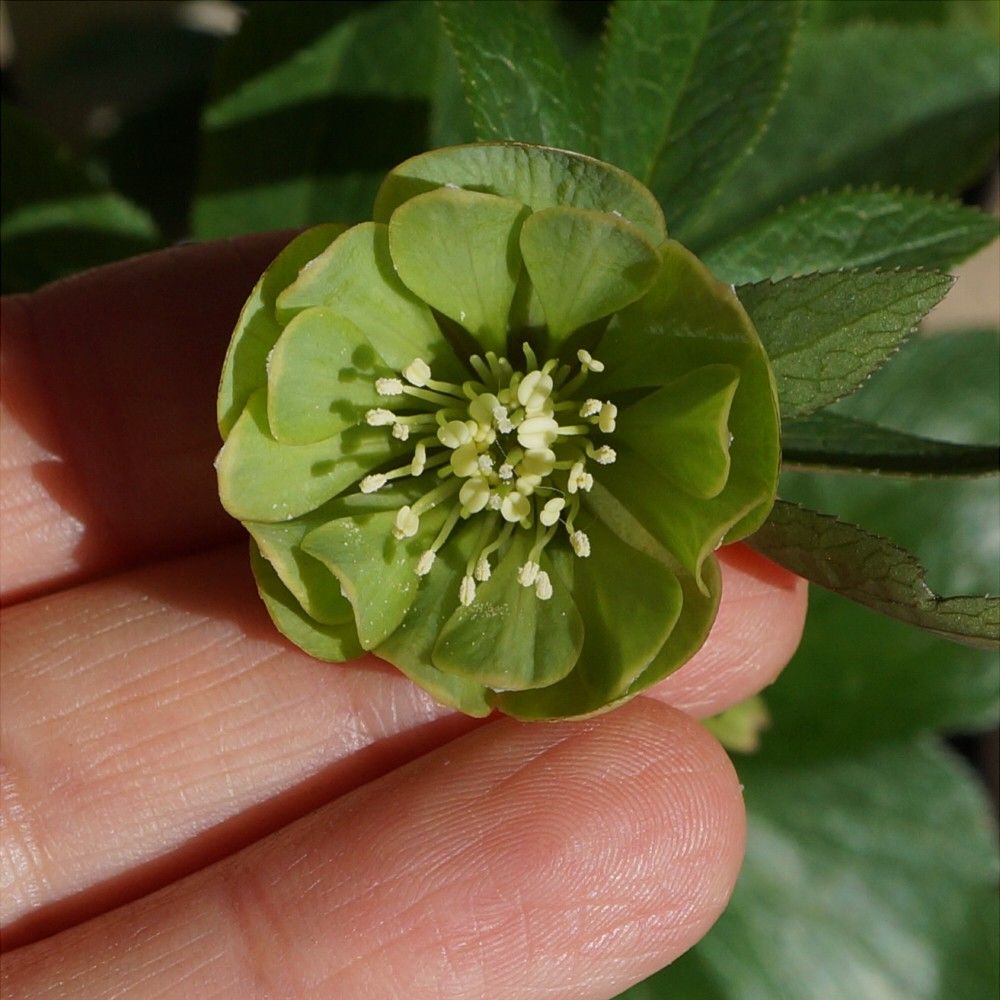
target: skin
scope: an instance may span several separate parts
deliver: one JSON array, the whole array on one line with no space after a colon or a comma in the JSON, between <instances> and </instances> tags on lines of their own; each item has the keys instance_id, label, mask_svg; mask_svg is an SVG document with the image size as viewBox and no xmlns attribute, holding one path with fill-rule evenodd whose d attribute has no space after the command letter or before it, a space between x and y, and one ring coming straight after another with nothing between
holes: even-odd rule
<instances>
[{"instance_id":1,"label":"skin","mask_svg":"<svg viewBox=\"0 0 1000 1000\"><path fill-rule=\"evenodd\" d=\"M4 997L367 998L608 998L671 961L702 937L727 903L743 856L745 823L739 783L726 754L694 718L719 711L770 684L797 646L806 604L805 583L739 545L723 550L724 596L718 623L699 656L656 689L611 713L581 723L533 724L460 718L372 657L347 667L314 662L276 634L253 589L241 530L219 507L211 462L219 444L214 422L215 381L239 305L288 234L178 248L96 270L3 303L2 538L2 843L0 867Z\"/></svg>"}]
</instances>

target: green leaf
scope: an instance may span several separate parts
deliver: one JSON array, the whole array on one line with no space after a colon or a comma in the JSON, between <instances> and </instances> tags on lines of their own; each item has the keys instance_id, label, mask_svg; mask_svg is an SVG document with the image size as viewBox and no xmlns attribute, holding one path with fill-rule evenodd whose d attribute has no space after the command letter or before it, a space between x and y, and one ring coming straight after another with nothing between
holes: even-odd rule
<instances>
[{"instance_id":1,"label":"green leaf","mask_svg":"<svg viewBox=\"0 0 1000 1000\"><path fill-rule=\"evenodd\" d=\"M404 284L424 301L468 330L484 348L502 354L506 351L508 317L522 263L517 242L528 209L518 201L493 195L444 187L412 198L394 212L388 226L389 245L393 263Z\"/></svg>"},{"instance_id":2,"label":"green leaf","mask_svg":"<svg viewBox=\"0 0 1000 1000\"><path fill-rule=\"evenodd\" d=\"M766 738L769 748L781 744L789 754L826 753L887 738L904 738L938 728L969 730L994 726L1000 713L1000 656L950 642L824 591L814 589L801 648L766 697L776 719ZM1000 523L1000 496L994 479L890 479L853 475L822 476L787 472L781 479L781 495L813 509L836 511L842 520L863 524L918 554L934 590L940 593L1000 593L1000 537L983 527ZM857 394L835 406L839 412L925 435L960 440L980 440L995 433L1000 421L1000 355L996 330L917 336Z\"/></svg>"},{"instance_id":3,"label":"green leaf","mask_svg":"<svg viewBox=\"0 0 1000 1000\"><path fill-rule=\"evenodd\" d=\"M984 33L919 25L906 26L861 24L840 29L804 30L793 57L788 88L755 152L730 177L697 228L683 234L686 243L698 252L728 238L733 232L801 196L850 184L876 184L955 194L976 181L987 171L996 147L1000 61L995 41Z\"/></svg>"},{"instance_id":4,"label":"green leaf","mask_svg":"<svg viewBox=\"0 0 1000 1000\"><path fill-rule=\"evenodd\" d=\"M783 418L803 417L854 391L897 349L927 312L943 298L953 279L933 272L907 271L903 272L839 272L743 286L737 292L755 326L770 359L777 383Z\"/></svg>"},{"instance_id":5,"label":"green leaf","mask_svg":"<svg viewBox=\"0 0 1000 1000\"><path fill-rule=\"evenodd\" d=\"M437 378L462 380L465 371L446 341L429 308L398 279L390 254L387 227L376 223L364 223L349 229L312 262L277 298L276 311L279 322L286 323L299 311L316 306L329 307L359 328L385 363L398 371L418 357L433 366Z\"/></svg>"},{"instance_id":6,"label":"green leaf","mask_svg":"<svg viewBox=\"0 0 1000 1000\"><path fill-rule=\"evenodd\" d=\"M521 230L520 244L525 266L544 313L553 352L575 330L619 310L644 294L655 279L659 266L657 251L636 227L616 217L590 209L557 207L537 211L528 218Z\"/></svg>"},{"instance_id":7,"label":"green leaf","mask_svg":"<svg viewBox=\"0 0 1000 1000\"><path fill-rule=\"evenodd\" d=\"M794 275L852 269L924 267L947 270L997 238L998 221L984 212L930 196L898 191L848 190L812 196L781 209L720 243L702 257L709 268L723 280L739 285L770 279L776 281Z\"/></svg>"},{"instance_id":8,"label":"green leaf","mask_svg":"<svg viewBox=\"0 0 1000 1000\"><path fill-rule=\"evenodd\" d=\"M0 149L3 183L0 195L0 243L4 259L2 286L4 294L30 291L44 284L88 268L151 250L160 242L156 225L146 212L109 188L40 129L27 115L5 103L0 108Z\"/></svg>"},{"instance_id":9,"label":"green leaf","mask_svg":"<svg viewBox=\"0 0 1000 1000\"><path fill-rule=\"evenodd\" d=\"M925 583L925 570L912 555L885 539L829 515L818 513L791 503L777 501L767 521L748 542L758 551L802 576L841 595L887 615L951 639L981 648L1000 648L1000 598L976 597L939 597Z\"/></svg>"},{"instance_id":10,"label":"green leaf","mask_svg":"<svg viewBox=\"0 0 1000 1000\"><path fill-rule=\"evenodd\" d=\"M201 170L193 216L194 235L205 239L331 220L359 221L369 218L372 199L386 170L427 146L429 133L446 127L442 121L432 122L431 100L445 92L450 57L432 5L416 0L403 0L385 5L264 3L252 5L239 30L223 47L211 98L204 115ZM462 122L453 115L446 136L462 137Z\"/></svg>"},{"instance_id":11,"label":"green leaf","mask_svg":"<svg viewBox=\"0 0 1000 1000\"><path fill-rule=\"evenodd\" d=\"M782 426L783 461L784 465L834 471L869 471L888 475L921 476L974 476L998 472L998 447L994 445L966 445L934 440L868 423L829 411L820 411L806 418L784 422Z\"/></svg>"},{"instance_id":12,"label":"green leaf","mask_svg":"<svg viewBox=\"0 0 1000 1000\"><path fill-rule=\"evenodd\" d=\"M296 599L280 579L272 566L261 554L255 544L250 542L251 566L259 593L273 621L280 632L308 654L322 660L334 662L343 662L360 656L363 651L358 639L353 620L339 625L324 624L306 615Z\"/></svg>"},{"instance_id":13,"label":"green leaf","mask_svg":"<svg viewBox=\"0 0 1000 1000\"><path fill-rule=\"evenodd\" d=\"M589 119L589 111L570 68L558 50L542 14L532 4L510 0L493 0L489 3L469 3L464 0L439 0L437 7L459 63L467 99L479 139L512 139L588 153L594 150Z\"/></svg>"},{"instance_id":14,"label":"green leaf","mask_svg":"<svg viewBox=\"0 0 1000 1000\"><path fill-rule=\"evenodd\" d=\"M778 98L784 80L802 5L784 0L663 0L653 3L642 0L620 0L612 8L608 26L600 110L601 156L625 168L651 187L663 205L675 236L704 210L718 186L760 136Z\"/></svg>"},{"instance_id":15,"label":"green leaf","mask_svg":"<svg viewBox=\"0 0 1000 1000\"><path fill-rule=\"evenodd\" d=\"M283 329L275 317L275 301L278 294L294 280L304 265L325 250L344 230L345 226L329 224L310 229L298 235L282 250L257 282L242 310L228 348L223 367L217 404L217 422L223 438L227 436L253 393L267 385L267 359Z\"/></svg>"},{"instance_id":16,"label":"green leaf","mask_svg":"<svg viewBox=\"0 0 1000 1000\"><path fill-rule=\"evenodd\" d=\"M647 396L623 411L616 430L617 439L628 443L632 449L650 457L675 485L696 498L709 499L718 495L725 486L730 472L729 437L729 413L739 381L739 370L731 365L707 365L690 372Z\"/></svg>"},{"instance_id":17,"label":"green leaf","mask_svg":"<svg viewBox=\"0 0 1000 1000\"><path fill-rule=\"evenodd\" d=\"M724 1000L830 1000L834 997L894 1000L987 1000L997 995L997 849L990 811L979 784L955 757L929 742L896 743L820 761L769 761L766 752L737 762L748 810L748 847L743 869L729 908L692 954L622 997L700 1000L707 996Z\"/></svg>"},{"instance_id":18,"label":"green leaf","mask_svg":"<svg viewBox=\"0 0 1000 1000\"><path fill-rule=\"evenodd\" d=\"M674 573L662 561L616 537L599 519L587 523L581 519L591 541L591 555L584 560L567 558L556 567L572 581L573 596L585 624L583 646L573 671L560 682L538 690L503 692L496 697L497 708L520 719L561 718L584 715L603 709L622 695L662 648L682 611L683 591Z\"/></svg>"},{"instance_id":19,"label":"green leaf","mask_svg":"<svg viewBox=\"0 0 1000 1000\"><path fill-rule=\"evenodd\" d=\"M429 548L447 515L447 510L440 506L425 513L415 536L399 540L392 535L397 511L390 510L333 520L309 532L301 543L304 551L322 562L340 581L344 593L353 608L360 642L368 651L384 642L400 625L414 601L422 579L414 572L421 554Z\"/></svg>"},{"instance_id":20,"label":"green leaf","mask_svg":"<svg viewBox=\"0 0 1000 1000\"><path fill-rule=\"evenodd\" d=\"M569 589L545 552L537 560L550 577L554 595L548 600L538 599L533 587L523 587L517 578L520 567L529 559L534 537L527 531L514 532L510 546L487 582L479 585L474 603L457 609L441 630L433 652L433 664L441 670L493 688L516 690L544 687L564 678L578 660L583 642L584 626Z\"/></svg>"},{"instance_id":21,"label":"green leaf","mask_svg":"<svg viewBox=\"0 0 1000 1000\"><path fill-rule=\"evenodd\" d=\"M667 235L662 210L653 195L629 174L611 165L566 151L512 143L486 143L431 151L404 162L390 172L379 190L374 209L375 221L386 222L400 205L419 194L448 185L494 194L519 201L535 211L558 206L584 208L617 215L638 228L653 246L659 246Z\"/></svg>"},{"instance_id":22,"label":"green leaf","mask_svg":"<svg viewBox=\"0 0 1000 1000\"><path fill-rule=\"evenodd\" d=\"M275 440L268 427L266 393L260 390L251 397L228 437L217 459L220 496L224 507L234 517L241 520L272 522L285 521L317 508L402 450L402 443L391 437L384 427L361 426L350 428L328 439L306 445L284 445Z\"/></svg>"}]
</instances>

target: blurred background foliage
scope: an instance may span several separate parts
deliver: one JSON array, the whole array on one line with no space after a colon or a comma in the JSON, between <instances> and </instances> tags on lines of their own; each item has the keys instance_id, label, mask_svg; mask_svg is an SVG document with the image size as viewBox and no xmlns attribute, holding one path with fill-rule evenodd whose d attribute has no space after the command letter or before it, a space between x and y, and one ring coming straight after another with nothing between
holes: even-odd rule
<instances>
[{"instance_id":1,"label":"blurred background foliage","mask_svg":"<svg viewBox=\"0 0 1000 1000\"><path fill-rule=\"evenodd\" d=\"M23 291L94 265L183 240L368 217L374 192L385 170L421 149L475 139L454 56L433 3L222 2L64 3L12 1L1 4L3 89L1 243L4 292ZM754 753L737 756L751 822L747 862L730 909L698 948L626 996L680 1000L993 1000L998 994L997 854L990 799L996 793L1000 667L996 655L954 645L815 590L805 638L792 664L763 698L771 721ZM792 59L787 88L756 152L728 176L710 215L685 230L685 239L699 248L801 195L852 184L900 185L986 204L995 193L999 4L993 0L810 0ZM1000 592L1000 499L995 479L905 480L789 471L783 476L782 495L877 530L918 553L939 593ZM951 294L972 304L976 327L922 333L838 410L885 425L954 441L995 441L1000 423L1000 355L995 325L996 245ZM550 32L576 83L589 87L596 75L607 4L537 1L519 12Z\"/></svg>"}]
</instances>

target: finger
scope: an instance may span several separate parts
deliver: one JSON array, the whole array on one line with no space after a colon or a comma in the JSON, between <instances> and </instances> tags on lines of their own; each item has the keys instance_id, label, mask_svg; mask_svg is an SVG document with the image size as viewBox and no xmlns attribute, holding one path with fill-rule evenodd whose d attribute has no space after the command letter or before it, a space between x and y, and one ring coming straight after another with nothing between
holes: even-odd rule
<instances>
[{"instance_id":1,"label":"finger","mask_svg":"<svg viewBox=\"0 0 1000 1000\"><path fill-rule=\"evenodd\" d=\"M369 660L360 666L321 664L284 643L267 620L249 577L243 546L125 575L17 606L4 612L2 670L7 709L0 720L6 761L1 905L11 944L31 940L134 898L205 864L474 724L451 715L392 669ZM778 664L761 648L747 661L744 645L727 630L743 627L739 607L752 607L760 628L783 656L801 627L802 604L783 579L772 585L726 559L721 617L701 657L714 671L689 673L692 688L673 684L677 702L724 706L770 680Z\"/></svg>"},{"instance_id":2,"label":"finger","mask_svg":"<svg viewBox=\"0 0 1000 1000\"><path fill-rule=\"evenodd\" d=\"M180 994L190 998L264 996L327 998L551 997L608 998L676 957L704 934L728 900L743 852L744 822L738 782L725 754L695 722L666 706L642 699L591 721L544 726L501 721L487 725L328 806L227 861L133 905L6 957L7 997L54 997L64 983L85 983L81 996Z\"/></svg>"},{"instance_id":3,"label":"finger","mask_svg":"<svg viewBox=\"0 0 1000 1000\"><path fill-rule=\"evenodd\" d=\"M740 543L719 550L718 555L723 567L723 596L718 616L708 641L690 661L659 684L647 691L647 695L680 708L698 718L711 716L759 692L774 681L797 649L805 622L808 594L806 581Z\"/></svg>"},{"instance_id":4,"label":"finger","mask_svg":"<svg viewBox=\"0 0 1000 1000\"><path fill-rule=\"evenodd\" d=\"M231 535L234 528L219 506L212 460L219 446L214 403L223 355L238 313L258 275L292 234L286 232L180 247L96 269L30 294L2 300L3 399L0 444L5 459L0 508L5 524L0 552L0 593L5 603L157 556L187 551Z\"/></svg>"}]
</instances>

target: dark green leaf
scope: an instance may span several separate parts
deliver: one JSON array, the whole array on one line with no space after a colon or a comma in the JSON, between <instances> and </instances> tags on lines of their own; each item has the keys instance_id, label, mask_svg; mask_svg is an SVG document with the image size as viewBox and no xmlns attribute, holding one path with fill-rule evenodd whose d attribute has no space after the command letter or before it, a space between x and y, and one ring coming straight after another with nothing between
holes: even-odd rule
<instances>
[{"instance_id":1,"label":"dark green leaf","mask_svg":"<svg viewBox=\"0 0 1000 1000\"><path fill-rule=\"evenodd\" d=\"M929 196L898 191L848 190L811 196L780 210L728 239L702 257L711 270L722 279L739 285L769 278L776 281L793 275L857 268L925 267L946 270L994 240L998 233L997 220L983 212Z\"/></svg>"},{"instance_id":2,"label":"dark green leaf","mask_svg":"<svg viewBox=\"0 0 1000 1000\"><path fill-rule=\"evenodd\" d=\"M887 615L951 639L981 648L1000 648L1000 598L962 596L940 597L925 584L925 570L912 555L885 539L836 518L779 500L765 523L749 541L756 550L811 581Z\"/></svg>"},{"instance_id":3,"label":"dark green leaf","mask_svg":"<svg viewBox=\"0 0 1000 1000\"><path fill-rule=\"evenodd\" d=\"M748 852L731 905L691 956L672 967L623 996L631 1000L716 1000L847 1000L990 1000L997 995L997 860L995 836L981 789L959 761L927 741L896 743L823 761L781 763L770 759L765 754L742 759L738 765L748 809Z\"/></svg>"},{"instance_id":4,"label":"dark green leaf","mask_svg":"<svg viewBox=\"0 0 1000 1000\"><path fill-rule=\"evenodd\" d=\"M369 7L335 4L265 4L253 6L237 35L224 47L213 97L204 114L202 168L193 221L194 233L205 238L327 221L358 221L370 217L374 194L387 169L427 146L431 133L451 141L462 137L462 117L449 99L448 74L454 72L433 6L416 0ZM431 98L444 102L432 116Z\"/></svg>"},{"instance_id":5,"label":"dark green leaf","mask_svg":"<svg viewBox=\"0 0 1000 1000\"><path fill-rule=\"evenodd\" d=\"M802 417L856 390L896 350L927 312L943 298L953 279L933 272L896 271L892 272L837 272L742 286L737 293L754 323L774 368L783 418Z\"/></svg>"},{"instance_id":6,"label":"dark green leaf","mask_svg":"<svg viewBox=\"0 0 1000 1000\"><path fill-rule=\"evenodd\" d=\"M782 428L783 462L788 465L824 470L869 471L889 475L944 476L975 476L998 471L998 447L994 445L966 445L934 440L876 425L827 411L821 411L803 419L784 421Z\"/></svg>"},{"instance_id":7,"label":"dark green leaf","mask_svg":"<svg viewBox=\"0 0 1000 1000\"><path fill-rule=\"evenodd\" d=\"M886 21L898 23L944 23L947 15L948 0L813 0L808 6L811 22L837 24L855 21Z\"/></svg>"},{"instance_id":8,"label":"dark green leaf","mask_svg":"<svg viewBox=\"0 0 1000 1000\"><path fill-rule=\"evenodd\" d=\"M147 213L102 183L17 109L4 103L0 117L3 184L0 197L0 243L4 255L3 293L29 291L40 285L87 268L150 250L159 242L157 227Z\"/></svg>"},{"instance_id":9,"label":"dark green leaf","mask_svg":"<svg viewBox=\"0 0 1000 1000\"><path fill-rule=\"evenodd\" d=\"M488 3L470 3L465 0L441 0L437 7L456 55L479 139L508 139L544 144L583 153L594 153L588 110L571 69L559 51L544 18L542 6L511 0L492 0Z\"/></svg>"},{"instance_id":10,"label":"dark green leaf","mask_svg":"<svg viewBox=\"0 0 1000 1000\"><path fill-rule=\"evenodd\" d=\"M601 155L648 183L663 204L671 230L676 236L700 214L723 179L759 137L780 94L802 5L792 0L662 0L656 4L642 0L621 0L613 6L608 27L605 67L600 111Z\"/></svg>"},{"instance_id":11,"label":"dark green leaf","mask_svg":"<svg viewBox=\"0 0 1000 1000\"><path fill-rule=\"evenodd\" d=\"M849 184L877 183L955 194L984 175L995 150L1000 86L1000 58L995 41L983 33L933 27L861 24L846 28L805 31L794 55L789 85L760 144L729 179L696 230L684 233L685 242L697 251L721 241L737 229L800 196Z\"/></svg>"}]
</instances>

